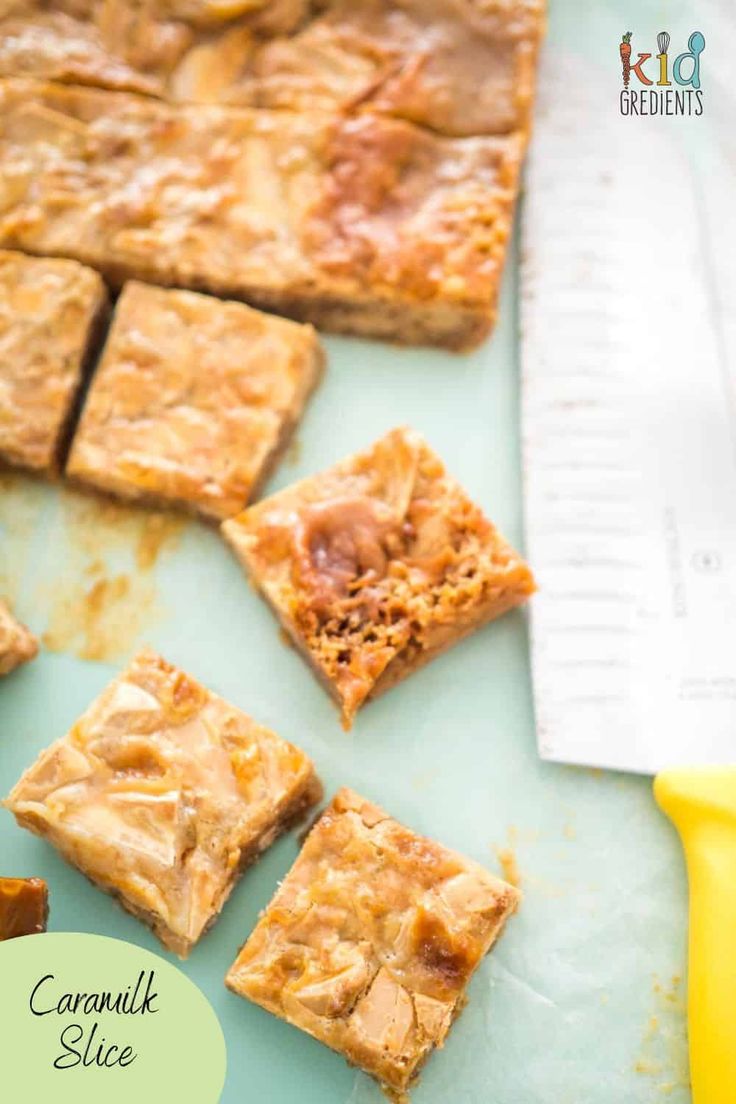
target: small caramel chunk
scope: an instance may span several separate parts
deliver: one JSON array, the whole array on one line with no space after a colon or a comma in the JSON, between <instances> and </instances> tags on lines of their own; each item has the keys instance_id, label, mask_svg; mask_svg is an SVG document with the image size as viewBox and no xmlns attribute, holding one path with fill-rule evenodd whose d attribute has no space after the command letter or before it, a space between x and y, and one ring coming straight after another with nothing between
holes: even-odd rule
<instances>
[{"instance_id":1,"label":"small caramel chunk","mask_svg":"<svg viewBox=\"0 0 736 1104\"><path fill-rule=\"evenodd\" d=\"M40 933L46 931L48 916L48 892L46 882L38 878L18 878L0 877L0 941L27 935Z\"/></svg>"}]
</instances>

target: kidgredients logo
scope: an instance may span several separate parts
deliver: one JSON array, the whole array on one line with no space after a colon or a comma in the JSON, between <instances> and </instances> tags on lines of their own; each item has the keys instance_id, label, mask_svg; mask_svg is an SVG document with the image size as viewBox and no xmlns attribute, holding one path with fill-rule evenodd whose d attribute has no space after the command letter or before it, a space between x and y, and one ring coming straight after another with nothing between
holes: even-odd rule
<instances>
[{"instance_id":1,"label":"kidgredients logo","mask_svg":"<svg viewBox=\"0 0 736 1104\"><path fill-rule=\"evenodd\" d=\"M620 96L620 111L623 116L679 115L703 115L703 91L701 87L701 56L705 46L704 34L695 30L688 39L687 49L673 56L670 50L671 38L669 32L663 31L658 34L656 40L657 53L637 51L633 61L632 32L628 30L622 37L619 47L623 86Z\"/></svg>"}]
</instances>

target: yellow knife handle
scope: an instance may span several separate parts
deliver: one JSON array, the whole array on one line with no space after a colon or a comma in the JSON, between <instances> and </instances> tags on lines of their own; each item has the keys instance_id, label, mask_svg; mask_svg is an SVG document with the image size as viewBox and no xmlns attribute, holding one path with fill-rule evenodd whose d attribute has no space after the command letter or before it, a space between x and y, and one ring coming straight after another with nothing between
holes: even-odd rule
<instances>
[{"instance_id":1,"label":"yellow knife handle","mask_svg":"<svg viewBox=\"0 0 736 1104\"><path fill-rule=\"evenodd\" d=\"M694 1104L733 1104L736 1099L736 767L666 770L655 779L654 791L657 802L674 823L682 840L686 859L690 894L689 921L688 1006L691 1079Z\"/></svg>"}]
</instances>

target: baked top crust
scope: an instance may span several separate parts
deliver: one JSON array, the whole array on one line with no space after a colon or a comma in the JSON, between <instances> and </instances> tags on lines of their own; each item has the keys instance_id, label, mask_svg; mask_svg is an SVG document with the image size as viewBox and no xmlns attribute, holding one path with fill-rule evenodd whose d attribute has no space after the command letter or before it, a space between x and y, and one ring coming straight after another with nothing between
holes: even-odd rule
<instances>
[{"instance_id":1,"label":"baked top crust","mask_svg":"<svg viewBox=\"0 0 736 1104\"><path fill-rule=\"evenodd\" d=\"M324 356L313 328L268 315L245 306L186 291L162 289L130 281L119 298L105 348L90 389L69 457L67 472L71 477L126 497L193 508L220 520L242 510L300 417L307 398L321 374Z\"/></svg>"},{"instance_id":2,"label":"baked top crust","mask_svg":"<svg viewBox=\"0 0 736 1104\"><path fill-rule=\"evenodd\" d=\"M46 882L38 878L18 878L0 877L0 941L32 934L45 932L48 918L48 892Z\"/></svg>"},{"instance_id":3,"label":"baked top crust","mask_svg":"<svg viewBox=\"0 0 736 1104\"><path fill-rule=\"evenodd\" d=\"M142 652L112 681L65 736L49 747L23 775L5 802L20 824L48 840L74 865L152 927L165 946L184 957L219 913L242 869L267 847L292 818L320 798L312 762L301 752L152 652Z\"/></svg>"},{"instance_id":4,"label":"baked top crust","mask_svg":"<svg viewBox=\"0 0 736 1104\"><path fill-rule=\"evenodd\" d=\"M108 300L103 282L98 274L72 260L29 257L17 252L0 250L0 460L40 471L54 471L57 467L59 447L81 382L85 358L96 320Z\"/></svg>"},{"instance_id":5,"label":"baked top crust","mask_svg":"<svg viewBox=\"0 0 736 1104\"><path fill-rule=\"evenodd\" d=\"M260 502L223 524L223 533L288 632L340 703L347 726L367 697L401 677L481 623L525 601L535 588L530 569L471 501L419 434L406 428L392 430L367 451L351 456L327 471L300 482Z\"/></svg>"},{"instance_id":6,"label":"baked top crust","mask_svg":"<svg viewBox=\"0 0 736 1104\"><path fill-rule=\"evenodd\" d=\"M375 311L374 329L401 338L403 322L418 309L436 306L448 316L448 344L457 319L470 310L490 325L510 226L523 141L521 135L460 139L442 138L404 122L368 114L353 118L207 107L178 107L127 94L13 80L0 83L0 161L7 195L0 221L0 243L36 253L67 255L95 265L117 283L130 276L156 283L202 288L280 309L297 317L323 319L326 305L341 304Z\"/></svg>"},{"instance_id":7,"label":"baked top crust","mask_svg":"<svg viewBox=\"0 0 736 1104\"><path fill-rule=\"evenodd\" d=\"M38 654L38 643L34 635L14 617L8 605L0 598L0 676L8 674L21 664L33 659Z\"/></svg>"},{"instance_id":8,"label":"baked top crust","mask_svg":"<svg viewBox=\"0 0 736 1104\"><path fill-rule=\"evenodd\" d=\"M431 1050L442 1043L462 1002L469 979L521 899L518 891L473 862L405 828L377 806L347 789L340 790L310 833L297 860L226 975L228 987L326 1043L396 1092L404 1091Z\"/></svg>"},{"instance_id":9,"label":"baked top crust","mask_svg":"<svg viewBox=\"0 0 736 1104\"><path fill-rule=\"evenodd\" d=\"M108 18L112 8L105 0L95 5L55 0L51 3L10 1L4 5L0 22L0 73L4 76L33 76L51 80L161 96L165 88L165 65L182 56L192 37L186 29L160 23L150 18L146 22L148 45L133 15L124 20L122 3L118 4L117 26ZM116 44L113 34L121 35ZM94 5L98 10L97 20L93 10ZM131 14L135 7L129 4Z\"/></svg>"},{"instance_id":10,"label":"baked top crust","mask_svg":"<svg viewBox=\"0 0 736 1104\"><path fill-rule=\"evenodd\" d=\"M234 26L246 51L239 56L246 65L252 35L284 35L295 29L307 10L307 0L136 0L135 4L127 0L5 0L0 11L0 75L25 76L116 90L132 91L155 97L166 97L180 66L191 66L201 48L212 42L218 44L222 65L229 62L226 31ZM214 79L217 88L222 77Z\"/></svg>"},{"instance_id":11,"label":"baked top crust","mask_svg":"<svg viewBox=\"0 0 736 1104\"><path fill-rule=\"evenodd\" d=\"M403 118L451 136L504 133L528 126L537 55L544 22L544 0L323 0L318 4L300 0L214 0L210 3L193 0L140 0L134 6L126 0L61 0L10 0L0 22L0 72L136 92L179 101L225 103L304 111L376 111Z\"/></svg>"}]
</instances>

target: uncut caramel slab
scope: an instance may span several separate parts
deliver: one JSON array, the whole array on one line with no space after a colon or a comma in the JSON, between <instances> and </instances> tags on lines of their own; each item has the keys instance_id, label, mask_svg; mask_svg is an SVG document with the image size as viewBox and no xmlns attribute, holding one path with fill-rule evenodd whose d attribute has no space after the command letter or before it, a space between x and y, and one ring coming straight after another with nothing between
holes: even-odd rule
<instances>
[{"instance_id":1,"label":"uncut caramel slab","mask_svg":"<svg viewBox=\"0 0 736 1104\"><path fill-rule=\"evenodd\" d=\"M129 499L191 509L219 521L243 509L285 446L322 371L324 356L313 328L260 312L241 304L186 291L157 288L132 281L126 284L117 302L112 326L84 405L67 464L67 474L74 480Z\"/></svg>"},{"instance_id":2,"label":"uncut caramel slab","mask_svg":"<svg viewBox=\"0 0 736 1104\"><path fill-rule=\"evenodd\" d=\"M48 889L44 880L37 878L20 878L0 877L0 941L46 932L49 911L48 904Z\"/></svg>"},{"instance_id":3,"label":"uncut caramel slab","mask_svg":"<svg viewBox=\"0 0 736 1104\"><path fill-rule=\"evenodd\" d=\"M443 1044L453 1020L462 1007L469 980L520 901L519 892L472 861L404 827L383 810L346 788L337 794L306 839L302 851L227 974L227 987L322 1041L377 1079L393 1098L401 1098L432 1051Z\"/></svg>"},{"instance_id":4,"label":"uncut caramel slab","mask_svg":"<svg viewBox=\"0 0 736 1104\"><path fill-rule=\"evenodd\" d=\"M130 277L154 283L201 289L236 298L335 330L458 348L472 346L486 334L495 316L497 293L510 227L524 136L445 139L404 122L367 113L354 118L199 106L177 107L133 95L12 80L0 83L0 169L3 175L0 243L32 252L70 256L96 267L117 284Z\"/></svg>"},{"instance_id":5,"label":"uncut caramel slab","mask_svg":"<svg viewBox=\"0 0 736 1104\"><path fill-rule=\"evenodd\" d=\"M133 91L177 101L224 103L305 111L375 111L407 119L441 133L456 136L507 132L528 126L544 12L544 0L341 0L217 3L111 0L96 4L86 0L11 0L0 16L0 73Z\"/></svg>"},{"instance_id":6,"label":"uncut caramel slab","mask_svg":"<svg viewBox=\"0 0 736 1104\"><path fill-rule=\"evenodd\" d=\"M456 483L420 435L406 427L391 431L370 448L265 499L223 524L223 534L290 636L341 707L346 727L366 700L381 693L486 622L523 603L536 588L530 569Z\"/></svg>"},{"instance_id":7,"label":"uncut caramel slab","mask_svg":"<svg viewBox=\"0 0 736 1104\"><path fill-rule=\"evenodd\" d=\"M71 260L30 257L17 252L0 250L0 461L51 474L58 469L73 409L107 306L107 293L99 274Z\"/></svg>"},{"instance_id":8,"label":"uncut caramel slab","mask_svg":"<svg viewBox=\"0 0 736 1104\"><path fill-rule=\"evenodd\" d=\"M7 675L20 665L33 659L38 654L38 643L34 635L14 617L8 605L0 598L0 676Z\"/></svg>"},{"instance_id":9,"label":"uncut caramel slab","mask_svg":"<svg viewBox=\"0 0 736 1104\"><path fill-rule=\"evenodd\" d=\"M165 946L184 958L218 915L243 870L320 798L321 789L308 756L152 652L142 652L107 686L65 736L45 750L21 778L4 803L21 826L48 840L69 862L151 927Z\"/></svg>"}]
</instances>

